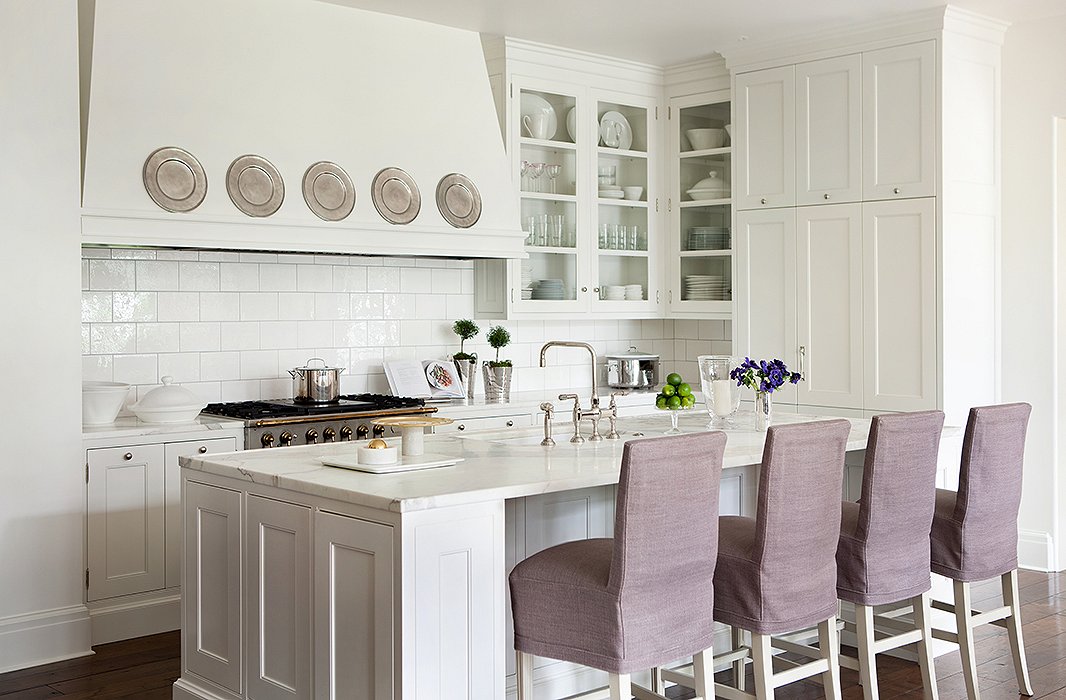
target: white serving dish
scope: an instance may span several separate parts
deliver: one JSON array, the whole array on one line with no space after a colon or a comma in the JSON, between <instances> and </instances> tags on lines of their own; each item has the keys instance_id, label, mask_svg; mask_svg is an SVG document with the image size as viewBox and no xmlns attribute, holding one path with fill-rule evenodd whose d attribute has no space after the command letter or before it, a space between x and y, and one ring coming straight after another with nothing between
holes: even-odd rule
<instances>
[{"instance_id":1,"label":"white serving dish","mask_svg":"<svg viewBox=\"0 0 1066 700\"><path fill-rule=\"evenodd\" d=\"M626 117L617 111L607 111L601 119L599 131L600 139L605 146L628 151L632 146L633 138L633 131Z\"/></svg>"},{"instance_id":2,"label":"white serving dish","mask_svg":"<svg viewBox=\"0 0 1066 700\"><path fill-rule=\"evenodd\" d=\"M723 188L716 189L693 189L687 190L687 194L691 197L692 200L701 201L726 198L728 196Z\"/></svg>"},{"instance_id":3,"label":"white serving dish","mask_svg":"<svg viewBox=\"0 0 1066 700\"><path fill-rule=\"evenodd\" d=\"M532 118L534 114L543 113L547 119L547 131L545 139L553 139L557 131L558 125L557 115L552 105L546 100L538 95L532 93L524 92L521 94L520 105L521 121L523 124L527 116Z\"/></svg>"},{"instance_id":4,"label":"white serving dish","mask_svg":"<svg viewBox=\"0 0 1066 700\"><path fill-rule=\"evenodd\" d=\"M96 381L83 381L82 425L103 425L112 423L122 408L129 393L130 385L125 383Z\"/></svg>"},{"instance_id":5,"label":"white serving dish","mask_svg":"<svg viewBox=\"0 0 1066 700\"><path fill-rule=\"evenodd\" d=\"M644 189L642 186L628 186L622 188L624 193L624 198L628 200L640 200Z\"/></svg>"},{"instance_id":6,"label":"white serving dish","mask_svg":"<svg viewBox=\"0 0 1066 700\"><path fill-rule=\"evenodd\" d=\"M319 457L319 461L326 466L336 467L376 474L383 474L451 466L464 460L462 458L429 453L417 456L401 456L397 461L391 464L379 465L372 465L361 463L355 455L336 455Z\"/></svg>"},{"instance_id":7,"label":"white serving dish","mask_svg":"<svg viewBox=\"0 0 1066 700\"><path fill-rule=\"evenodd\" d=\"M367 446L360 446L358 450L358 462L363 465L372 466L392 465L396 464L400 456L398 447L371 448Z\"/></svg>"},{"instance_id":8,"label":"white serving dish","mask_svg":"<svg viewBox=\"0 0 1066 700\"><path fill-rule=\"evenodd\" d=\"M727 134L726 129L716 128L696 128L685 131L693 150L703 150L724 147Z\"/></svg>"},{"instance_id":9,"label":"white serving dish","mask_svg":"<svg viewBox=\"0 0 1066 700\"><path fill-rule=\"evenodd\" d=\"M173 382L173 377L165 376L161 378L163 385L150 391L130 408L142 422L156 424L187 423L194 421L206 404L191 391Z\"/></svg>"}]
</instances>

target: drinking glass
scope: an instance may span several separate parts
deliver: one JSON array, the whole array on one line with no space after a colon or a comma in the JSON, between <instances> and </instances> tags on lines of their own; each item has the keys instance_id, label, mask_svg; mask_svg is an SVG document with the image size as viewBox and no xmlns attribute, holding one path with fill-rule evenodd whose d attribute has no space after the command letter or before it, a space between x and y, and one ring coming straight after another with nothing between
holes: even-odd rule
<instances>
[{"instance_id":1,"label":"drinking glass","mask_svg":"<svg viewBox=\"0 0 1066 700\"><path fill-rule=\"evenodd\" d=\"M530 164L528 160L522 160L520 164L520 189L525 191L527 187L526 179L529 172L529 168Z\"/></svg>"},{"instance_id":2,"label":"drinking glass","mask_svg":"<svg viewBox=\"0 0 1066 700\"><path fill-rule=\"evenodd\" d=\"M733 356L705 355L697 357L705 403L710 420L708 427L717 428L733 425L734 418L739 408L741 397L741 391L736 381L729 377L731 371L739 365Z\"/></svg>"},{"instance_id":3,"label":"drinking glass","mask_svg":"<svg viewBox=\"0 0 1066 700\"><path fill-rule=\"evenodd\" d=\"M634 225L628 228L627 242L626 249L632 251L638 250L638 227Z\"/></svg>"},{"instance_id":4,"label":"drinking glass","mask_svg":"<svg viewBox=\"0 0 1066 700\"><path fill-rule=\"evenodd\" d=\"M529 163L528 172L531 182L531 191L536 192L540 192L539 178L543 173L545 165L544 163Z\"/></svg>"},{"instance_id":5,"label":"drinking glass","mask_svg":"<svg viewBox=\"0 0 1066 700\"><path fill-rule=\"evenodd\" d=\"M555 195L556 192L556 187L555 180L562 171L562 166L558 164L547 164L545 167L545 172L549 178L550 186L550 192Z\"/></svg>"},{"instance_id":6,"label":"drinking glass","mask_svg":"<svg viewBox=\"0 0 1066 700\"><path fill-rule=\"evenodd\" d=\"M608 249L608 224L601 224L599 232L599 243L598 247L600 250L604 250Z\"/></svg>"}]
</instances>

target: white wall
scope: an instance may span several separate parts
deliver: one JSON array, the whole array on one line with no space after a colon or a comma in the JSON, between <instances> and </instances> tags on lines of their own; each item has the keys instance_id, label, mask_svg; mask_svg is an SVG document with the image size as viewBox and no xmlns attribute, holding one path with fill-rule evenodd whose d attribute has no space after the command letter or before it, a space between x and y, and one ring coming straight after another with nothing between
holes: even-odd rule
<instances>
[{"instance_id":1,"label":"white wall","mask_svg":"<svg viewBox=\"0 0 1066 700\"><path fill-rule=\"evenodd\" d=\"M1054 179L1055 172L1054 147L1055 116L1066 116L1066 42L1066 14L1017 24L1008 29L1004 49L1003 82L1004 87L1002 272L1003 346L1002 399L1027 401L1034 405L1027 444L1022 508L1019 519L1021 563L1054 570L1066 565L1066 538L1062 537L1061 512L1066 486L1057 474L1062 459L1058 436L1062 428L1063 376L1066 371L1060 291L1066 269L1059 253L1059 238L1063 232L1056 231Z\"/></svg>"},{"instance_id":2,"label":"white wall","mask_svg":"<svg viewBox=\"0 0 1066 700\"><path fill-rule=\"evenodd\" d=\"M79 117L77 9L75 1L4 0L0 5L0 197L0 234L7 263L0 281L4 312L0 346L0 367L4 367L6 400L0 407L0 422L6 435L0 463L0 671L89 652L89 622L83 599L83 542L84 482L80 443L80 366L78 354L79 176Z\"/></svg>"}]
</instances>

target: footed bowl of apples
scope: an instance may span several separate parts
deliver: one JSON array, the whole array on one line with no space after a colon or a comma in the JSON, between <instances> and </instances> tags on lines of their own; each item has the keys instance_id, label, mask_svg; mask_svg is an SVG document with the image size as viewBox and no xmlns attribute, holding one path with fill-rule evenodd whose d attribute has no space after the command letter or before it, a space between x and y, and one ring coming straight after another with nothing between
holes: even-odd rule
<instances>
[{"instance_id":1,"label":"footed bowl of apples","mask_svg":"<svg viewBox=\"0 0 1066 700\"><path fill-rule=\"evenodd\" d=\"M670 373L655 400L656 409L669 411L671 418L671 428L663 434L668 435L681 434L678 424L679 411L688 410L694 407L695 401L691 386L683 380L679 373Z\"/></svg>"}]
</instances>

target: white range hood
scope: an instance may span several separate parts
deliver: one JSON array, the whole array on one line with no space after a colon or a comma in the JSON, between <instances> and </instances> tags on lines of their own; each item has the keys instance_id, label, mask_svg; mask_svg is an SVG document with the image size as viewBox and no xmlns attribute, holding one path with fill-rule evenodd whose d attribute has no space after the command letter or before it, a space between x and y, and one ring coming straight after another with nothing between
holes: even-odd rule
<instances>
[{"instance_id":1,"label":"white range hood","mask_svg":"<svg viewBox=\"0 0 1066 700\"><path fill-rule=\"evenodd\" d=\"M309 0L96 0L91 69L84 170L82 230L85 243L464 257L524 257L517 202L477 33ZM207 178L204 202L188 213L170 213L158 207L145 190L142 173L147 156L160 147L178 147L196 156ZM284 178L285 200L273 216L253 218L236 209L227 192L226 175L231 162L247 153L269 159ZM308 208L301 189L304 172L317 161L332 161L348 172L357 193L353 212L343 221L324 222ZM371 182L379 170L392 167L404 169L422 194L419 215L409 224L386 223L371 201ZM437 182L452 172L469 177L483 201L480 219L470 228L455 228L441 215L436 202Z\"/></svg>"}]
</instances>

